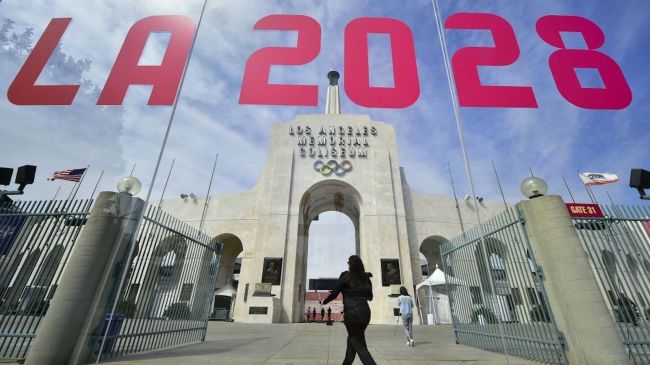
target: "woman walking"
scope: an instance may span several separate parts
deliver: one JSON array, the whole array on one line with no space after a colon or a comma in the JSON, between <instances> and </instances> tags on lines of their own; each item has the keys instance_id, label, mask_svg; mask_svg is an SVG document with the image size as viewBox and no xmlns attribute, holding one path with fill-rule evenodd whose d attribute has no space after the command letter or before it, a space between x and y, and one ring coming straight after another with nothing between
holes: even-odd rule
<instances>
[{"instance_id":1,"label":"woman walking","mask_svg":"<svg viewBox=\"0 0 650 365\"><path fill-rule=\"evenodd\" d=\"M407 339L407 346L414 346L415 342L413 338L413 330L412 326L413 322L413 301L407 290L404 286L400 286L400 295L398 298L398 304L400 309L400 313L404 329Z\"/></svg>"},{"instance_id":2,"label":"woman walking","mask_svg":"<svg viewBox=\"0 0 650 365\"><path fill-rule=\"evenodd\" d=\"M335 290L331 291L328 297L322 301L322 304L326 304L335 299L339 293L343 293L343 298L345 317L344 323L348 333L346 354L342 365L351 365L357 353L361 361L364 365L377 365L368 350L365 339L365 332L370 320L370 309L367 302L373 299L372 286L370 279L372 275L366 272L362 261L358 255L352 255L348 260L349 270L340 274Z\"/></svg>"}]
</instances>

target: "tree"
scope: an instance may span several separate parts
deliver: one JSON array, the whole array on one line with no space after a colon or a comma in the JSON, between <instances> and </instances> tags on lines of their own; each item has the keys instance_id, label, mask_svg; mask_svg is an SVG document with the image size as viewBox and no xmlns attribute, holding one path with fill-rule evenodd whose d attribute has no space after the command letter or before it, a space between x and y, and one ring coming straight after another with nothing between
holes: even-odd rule
<instances>
[{"instance_id":1,"label":"tree","mask_svg":"<svg viewBox=\"0 0 650 365\"><path fill-rule=\"evenodd\" d=\"M86 77L92 66L91 60L76 58L63 52L61 44L58 44L38 80L38 84L77 84L81 86L73 104L65 107L55 106L32 107L14 106L5 100L0 102L2 118L0 125L0 143L5 151L15 151L8 155L1 155L5 164L12 165L12 158L21 159L14 161L18 164L27 160L42 168L55 170L79 166L68 166L71 161L84 161L105 170L107 176L123 174L126 164L123 158L121 139L124 134L125 117L123 107L101 107L96 105L100 90L97 85ZM0 20L0 83L5 89L9 86L29 55L35 42L33 29L28 28L18 32L14 32L14 22L9 19Z\"/></svg>"}]
</instances>

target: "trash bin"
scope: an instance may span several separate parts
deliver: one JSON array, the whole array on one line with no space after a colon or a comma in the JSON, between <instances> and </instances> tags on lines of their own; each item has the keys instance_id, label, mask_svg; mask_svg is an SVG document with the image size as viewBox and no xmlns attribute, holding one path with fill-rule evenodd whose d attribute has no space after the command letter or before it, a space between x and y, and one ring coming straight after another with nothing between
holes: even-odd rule
<instances>
[{"instance_id":1,"label":"trash bin","mask_svg":"<svg viewBox=\"0 0 650 365\"><path fill-rule=\"evenodd\" d=\"M119 333L124 321L125 315L120 313L114 313L111 321L111 314L105 315L104 321L101 330L99 334L98 347L98 352L104 337L105 332L107 337L102 350L102 355L105 355L111 353L117 338L116 337ZM106 330L110 320L110 326L107 333Z\"/></svg>"}]
</instances>

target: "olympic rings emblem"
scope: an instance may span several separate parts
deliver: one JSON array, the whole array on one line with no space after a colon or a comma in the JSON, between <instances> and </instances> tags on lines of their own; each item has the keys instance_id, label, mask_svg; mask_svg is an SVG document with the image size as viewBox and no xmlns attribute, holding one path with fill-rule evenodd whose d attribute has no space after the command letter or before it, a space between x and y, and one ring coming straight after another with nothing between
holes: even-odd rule
<instances>
[{"instance_id":1,"label":"olympic rings emblem","mask_svg":"<svg viewBox=\"0 0 650 365\"><path fill-rule=\"evenodd\" d=\"M332 159L325 163L321 160L316 161L313 166L316 171L320 173L324 176L328 176L333 173L338 176L344 176L348 172L352 170L352 163L348 160L343 160L340 164L335 160Z\"/></svg>"}]
</instances>

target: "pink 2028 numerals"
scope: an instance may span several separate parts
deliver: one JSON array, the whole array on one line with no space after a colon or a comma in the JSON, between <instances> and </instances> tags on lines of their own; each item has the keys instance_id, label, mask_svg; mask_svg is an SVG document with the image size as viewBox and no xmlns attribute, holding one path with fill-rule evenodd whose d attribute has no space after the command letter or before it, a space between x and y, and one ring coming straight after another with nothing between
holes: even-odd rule
<instances>
[{"instance_id":1,"label":"pink 2028 numerals","mask_svg":"<svg viewBox=\"0 0 650 365\"><path fill-rule=\"evenodd\" d=\"M352 20L344 30L344 89L350 100L361 106L373 108L405 108L415 103L421 94L412 31L406 24L396 19L363 17ZM632 93L620 67L612 58L598 50L605 42L604 32L594 23L584 17L549 15L537 20L536 30L541 40L558 49L549 56L549 66L559 92L570 103L585 109L624 109L632 102ZM504 18L488 13L455 13L446 20L445 29L490 30L494 41L494 47L464 47L455 52L451 60L460 106L472 107L537 108L538 104L532 86L510 86L482 85L477 66L511 66L519 58L520 50L513 28ZM274 84L268 82L271 65L303 65L312 61L320 54L321 32L320 24L313 18L302 15L270 15L259 20L253 28L257 30L285 30L298 32L297 47L269 47L258 50L249 57L244 73L240 97L240 104L317 106L318 102L318 86ZM394 87L374 87L370 85L370 73L368 61L368 34L386 34L390 35ZM577 68L597 69L604 84L603 88L582 87L576 72ZM576 32L583 36L588 49L567 49L561 37L561 32Z\"/></svg>"}]
</instances>

